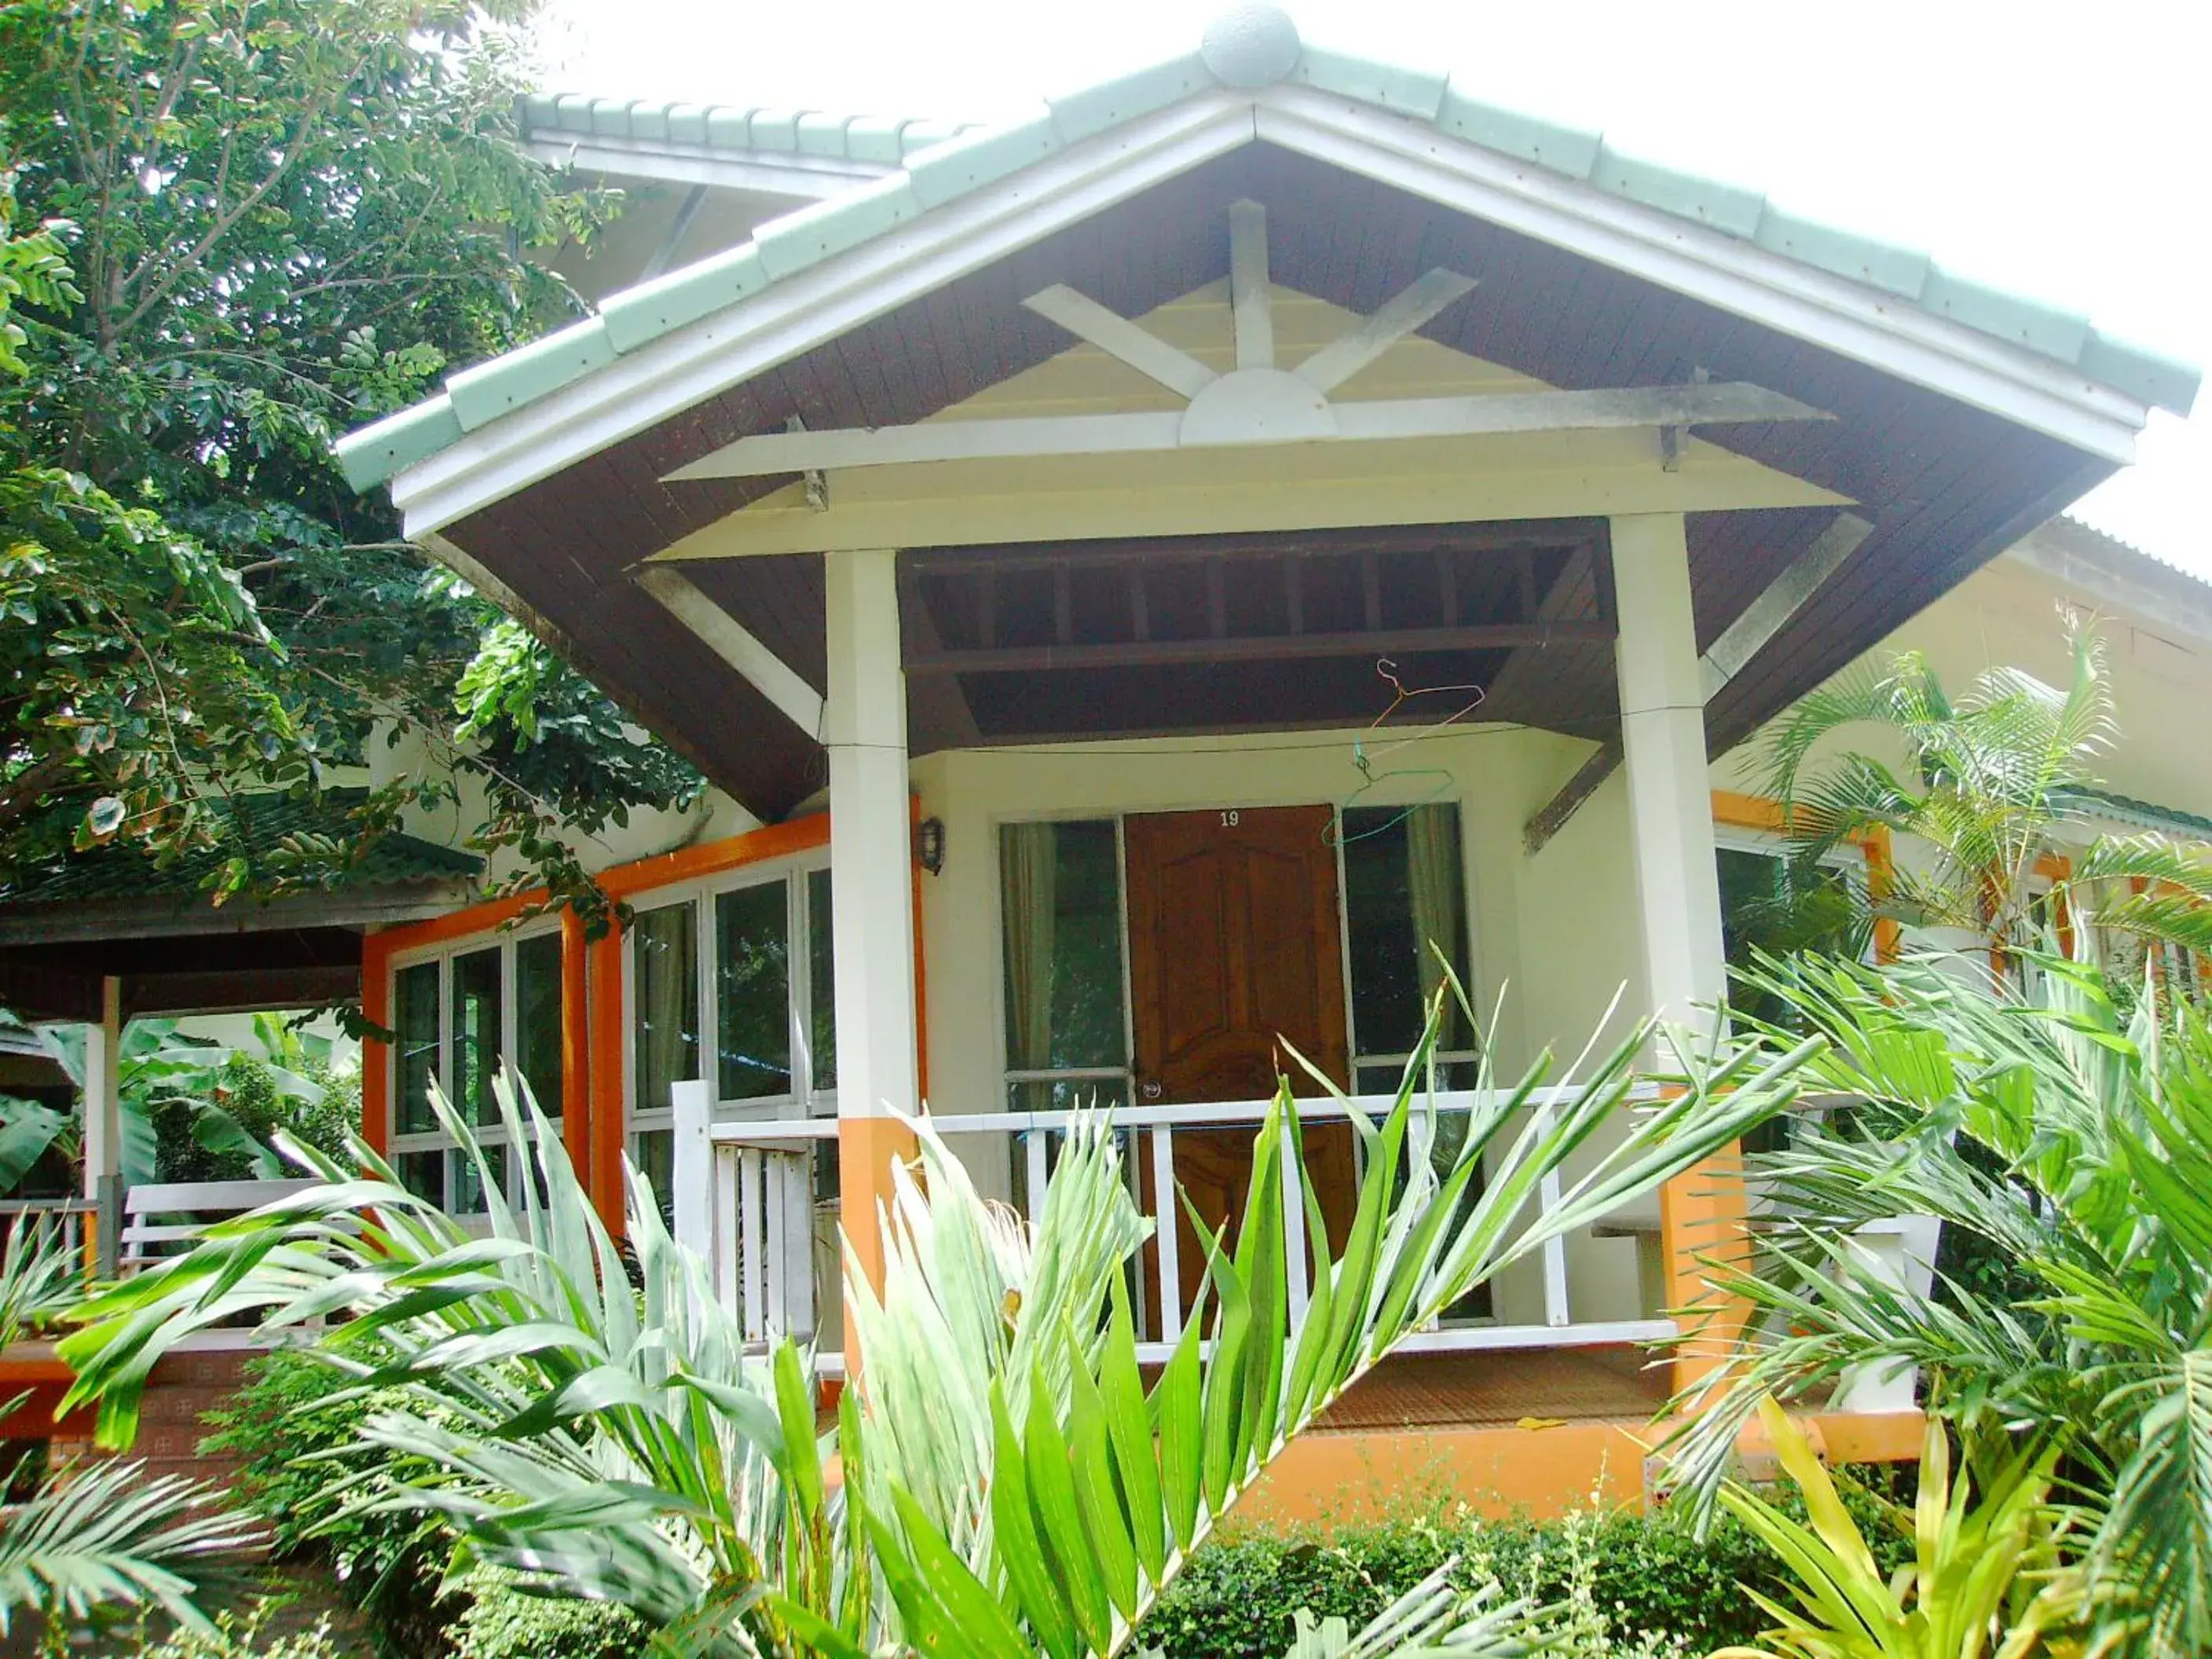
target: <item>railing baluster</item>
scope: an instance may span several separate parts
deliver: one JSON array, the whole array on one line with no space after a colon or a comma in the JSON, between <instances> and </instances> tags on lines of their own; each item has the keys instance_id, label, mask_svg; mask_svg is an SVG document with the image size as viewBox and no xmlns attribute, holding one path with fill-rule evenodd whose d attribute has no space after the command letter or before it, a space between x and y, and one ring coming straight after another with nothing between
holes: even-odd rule
<instances>
[{"instance_id":1,"label":"railing baluster","mask_svg":"<svg viewBox=\"0 0 2212 1659\"><path fill-rule=\"evenodd\" d=\"M739 1214L741 1229L742 1323L746 1340L757 1340L764 1336L764 1244L762 1209L762 1167L764 1155L757 1148L747 1147L742 1154Z\"/></svg>"},{"instance_id":2,"label":"railing baluster","mask_svg":"<svg viewBox=\"0 0 2212 1659\"><path fill-rule=\"evenodd\" d=\"M712 1096L708 1083L696 1079L673 1083L670 1093L673 1117L671 1192L676 1242L706 1258L714 1247L711 1233L711 1193L713 1149L711 1139Z\"/></svg>"},{"instance_id":3,"label":"railing baluster","mask_svg":"<svg viewBox=\"0 0 2212 1659\"><path fill-rule=\"evenodd\" d=\"M781 1163L786 1194L784 1260L787 1332L802 1339L811 1339L817 1329L813 1278L813 1212L812 1153L808 1149L784 1155Z\"/></svg>"},{"instance_id":4,"label":"railing baluster","mask_svg":"<svg viewBox=\"0 0 2212 1659\"><path fill-rule=\"evenodd\" d=\"M1159 1340L1172 1343L1181 1336L1183 1324L1180 1281L1176 1190L1174 1170L1173 1131L1164 1125L1154 1127L1151 1134L1158 1300L1160 1311Z\"/></svg>"},{"instance_id":5,"label":"railing baluster","mask_svg":"<svg viewBox=\"0 0 2212 1659\"><path fill-rule=\"evenodd\" d=\"M737 1274L739 1158L738 1148L717 1146L714 1168L714 1249L711 1258L716 1297L725 1308L735 1308L738 1296Z\"/></svg>"},{"instance_id":6,"label":"railing baluster","mask_svg":"<svg viewBox=\"0 0 2212 1659\"><path fill-rule=\"evenodd\" d=\"M1556 1328L1570 1324L1566 1248L1563 1235L1547 1238L1541 1248L1544 1307L1547 1324ZM1561 1202L1561 1184L1556 1165L1539 1179L1540 1213L1548 1214ZM1538 1109L1539 1136L1550 1129L1550 1108Z\"/></svg>"},{"instance_id":7,"label":"railing baluster","mask_svg":"<svg viewBox=\"0 0 2212 1659\"><path fill-rule=\"evenodd\" d=\"M1048 1185L1048 1132L1042 1128L1033 1128L1027 1133L1025 1143L1029 1218L1033 1222L1042 1217Z\"/></svg>"}]
</instances>

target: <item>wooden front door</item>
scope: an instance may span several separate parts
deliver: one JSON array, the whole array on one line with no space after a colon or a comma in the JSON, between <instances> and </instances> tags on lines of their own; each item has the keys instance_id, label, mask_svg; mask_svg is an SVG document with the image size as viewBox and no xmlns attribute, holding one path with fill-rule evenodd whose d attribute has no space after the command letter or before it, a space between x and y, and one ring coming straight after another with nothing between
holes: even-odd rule
<instances>
[{"instance_id":1,"label":"wooden front door","mask_svg":"<svg viewBox=\"0 0 2212 1659\"><path fill-rule=\"evenodd\" d=\"M1331 807L1233 808L1130 817L1124 820L1137 1088L1139 1104L1244 1101L1273 1095L1282 1075L1302 1097L1322 1090L1281 1047L1285 1042L1341 1086L1348 1080L1348 1053ZM1176 1131L1175 1170L1194 1207L1212 1228L1242 1214L1251 1171L1251 1131ZM1340 1244L1357 1194L1349 1126L1340 1123L1307 1130L1304 1141L1308 1169L1334 1241ZM1188 1218L1177 1205L1178 1261L1186 1307L1204 1273L1205 1260Z\"/></svg>"}]
</instances>

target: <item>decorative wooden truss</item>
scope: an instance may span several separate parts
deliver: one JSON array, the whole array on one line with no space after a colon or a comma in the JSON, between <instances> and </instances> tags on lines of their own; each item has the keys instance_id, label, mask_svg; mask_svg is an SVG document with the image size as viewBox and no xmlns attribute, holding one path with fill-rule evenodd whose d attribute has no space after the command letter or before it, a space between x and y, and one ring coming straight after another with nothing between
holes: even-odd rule
<instances>
[{"instance_id":1,"label":"decorative wooden truss","mask_svg":"<svg viewBox=\"0 0 2212 1659\"><path fill-rule=\"evenodd\" d=\"M1683 430L1694 426L1828 419L1820 410L1746 382L1338 402L1329 395L1370 362L1475 288L1472 278L1434 269L1291 370L1276 366L1264 208L1243 200L1229 209L1235 368L1222 374L1071 288L1056 284L1027 298L1026 307L1186 399L1182 410L944 421L890 427L793 431L747 436L667 475L666 482L759 477L961 460L1097 455L1297 443L1381 441L1630 428L1659 428L1671 453Z\"/></svg>"}]
</instances>

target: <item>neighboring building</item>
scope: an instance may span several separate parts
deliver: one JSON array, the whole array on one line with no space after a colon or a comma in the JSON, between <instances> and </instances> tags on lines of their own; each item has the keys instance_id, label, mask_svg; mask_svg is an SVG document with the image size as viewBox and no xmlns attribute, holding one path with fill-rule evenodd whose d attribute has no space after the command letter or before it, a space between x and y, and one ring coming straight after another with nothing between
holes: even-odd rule
<instances>
[{"instance_id":1,"label":"neighboring building","mask_svg":"<svg viewBox=\"0 0 2212 1659\"><path fill-rule=\"evenodd\" d=\"M502 1058L528 1077L611 1218L627 1150L664 1191L704 1182L726 1282L753 1321L839 1335L824 1215L842 1213L865 1259L903 1111L949 1115L986 1190L1029 1204L1048 1174L1054 1114L1088 1097L1118 1102L1151 1206L1170 1170L1208 1218L1229 1214L1241 1189L1238 1129L1273 1084L1279 1035L1355 1091L1387 1087L1414 1035L1435 940L1487 1008L1502 1073L1587 1037L1613 1001L1694 1024L1723 988L1723 872L1770 848L1755 735L1796 698L1866 653L1919 645L1956 681L1996 660L2055 672L2061 603L2107 614L2127 743L2111 766L2116 821L2189 826L2212 811L2212 775L2185 721L2212 670L2212 589L2053 515L2125 461L2151 407L2187 411L2197 377L2062 315L1567 131L1471 101L1441 78L1304 47L1280 14L1249 9L1191 57L1054 102L1024 125L953 135L806 115L537 100L531 138L549 157L665 186L630 236L579 274L611 286L592 319L450 380L444 394L343 442L356 484L391 489L412 535L570 650L638 720L696 760L723 794L707 835L605 872L636 922L601 941L504 902L370 933L363 998L398 1043L367 1051L365 1121L410 1179L463 1208L476 1200L424 1103L433 1075L476 1112ZM1706 1179L1517 1267L1369 1384L1272 1476L1269 1502L1291 1514L1434 1479L1488 1501L1556 1504L1640 1478L1637 1424L1664 1394L1636 1352L1696 1290ZM1910 1455L1911 1414L1838 1401L1821 1426L1837 1455ZM1147 1334L1174 1331L1195 1275L1186 1221L1146 1256ZM1343 1126L1315 1127L1309 1152L1325 1217L1340 1213L1352 1152ZM693 1080L712 1098L714 1152L674 1152L675 1103ZM1475 1034L1455 1032L1446 1083L1471 1077ZM764 198L815 204L758 224Z\"/></svg>"}]
</instances>

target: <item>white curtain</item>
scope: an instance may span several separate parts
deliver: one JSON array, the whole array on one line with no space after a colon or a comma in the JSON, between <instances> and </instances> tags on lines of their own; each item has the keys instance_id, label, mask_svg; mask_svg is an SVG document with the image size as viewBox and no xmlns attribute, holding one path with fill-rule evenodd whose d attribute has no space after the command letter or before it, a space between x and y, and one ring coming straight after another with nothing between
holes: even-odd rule
<instances>
[{"instance_id":1,"label":"white curtain","mask_svg":"<svg viewBox=\"0 0 2212 1659\"><path fill-rule=\"evenodd\" d=\"M1408 890L1421 986L1425 1005L1444 982L1438 951L1458 969L1463 964L1463 909L1457 811L1449 805L1426 805L1412 808L1406 818ZM1448 1002L1446 1029L1442 1047L1460 1047L1464 1042L1455 1002Z\"/></svg>"},{"instance_id":2,"label":"white curtain","mask_svg":"<svg viewBox=\"0 0 2212 1659\"><path fill-rule=\"evenodd\" d=\"M1048 822L1005 825L1001 838L1005 950L1007 989L1009 1065L1015 1069L1042 1068L1052 1064L1052 1007L1056 865L1056 826Z\"/></svg>"}]
</instances>

